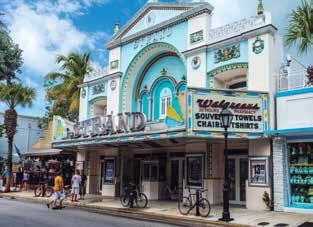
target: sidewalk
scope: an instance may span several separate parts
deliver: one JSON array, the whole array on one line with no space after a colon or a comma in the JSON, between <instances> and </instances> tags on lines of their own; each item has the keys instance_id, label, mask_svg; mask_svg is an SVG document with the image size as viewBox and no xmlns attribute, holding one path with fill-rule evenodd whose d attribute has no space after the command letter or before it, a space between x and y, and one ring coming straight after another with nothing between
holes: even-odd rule
<instances>
[{"instance_id":1,"label":"sidewalk","mask_svg":"<svg viewBox=\"0 0 313 227\"><path fill-rule=\"evenodd\" d=\"M253 211L238 207L231 207L231 215L235 220L229 224L223 223L218 221L222 213L222 206L213 206L209 217L205 218L197 217L192 214L187 216L184 216L179 213L177 209L177 202L149 201L147 209L135 209L123 208L120 203L119 199L106 198L98 195L87 195L85 200L76 203L72 203L69 201L65 201L65 206L75 207L88 210L94 212L127 217L150 220L160 221L173 224L178 224L188 226L236 226L240 227L249 226L262 226L258 223L265 222L271 223L265 227L271 227L276 225L285 223L290 227L296 227L306 222L313 222L313 215L281 212L257 211ZM0 193L0 197L8 198L12 198L30 201L43 203L47 201L47 198L38 198L34 197L32 192L19 192L15 193Z\"/></svg>"}]
</instances>

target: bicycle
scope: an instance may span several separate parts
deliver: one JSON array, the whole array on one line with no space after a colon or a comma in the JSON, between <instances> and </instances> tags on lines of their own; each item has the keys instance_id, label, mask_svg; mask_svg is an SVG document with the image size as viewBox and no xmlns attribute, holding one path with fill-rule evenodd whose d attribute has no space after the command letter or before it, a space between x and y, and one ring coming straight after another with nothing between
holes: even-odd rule
<instances>
[{"instance_id":1,"label":"bicycle","mask_svg":"<svg viewBox=\"0 0 313 227\"><path fill-rule=\"evenodd\" d=\"M129 186L125 187L125 192L121 195L120 200L123 207L128 207L132 208L134 202L136 205L136 207L141 208L146 208L148 203L148 201L147 197L144 193L140 192L139 187L132 183L130 183Z\"/></svg>"},{"instance_id":2,"label":"bicycle","mask_svg":"<svg viewBox=\"0 0 313 227\"><path fill-rule=\"evenodd\" d=\"M163 194L166 198L163 199L167 200L178 200L182 194L182 190L181 188L177 189L175 186L173 190L172 190L169 185L165 185L164 189L163 187L163 191L162 196Z\"/></svg>"},{"instance_id":3,"label":"bicycle","mask_svg":"<svg viewBox=\"0 0 313 227\"><path fill-rule=\"evenodd\" d=\"M202 193L206 192L208 190L206 189L207 190L200 189L202 190L198 190L199 196L198 200L193 197L196 197L197 196L197 192L195 193L191 193L190 188L188 188L189 195L188 196L184 196L179 200L178 207L179 212L184 215L188 215L194 208L198 206L199 208L199 213L201 217L208 217L210 213L211 209L211 208L210 204L208 200L202 197Z\"/></svg>"},{"instance_id":4,"label":"bicycle","mask_svg":"<svg viewBox=\"0 0 313 227\"><path fill-rule=\"evenodd\" d=\"M54 192L52 187L47 185L49 184L47 183L40 183L36 188L35 186L34 193L35 197L41 197L39 196L46 197L51 197L53 193Z\"/></svg>"}]
</instances>

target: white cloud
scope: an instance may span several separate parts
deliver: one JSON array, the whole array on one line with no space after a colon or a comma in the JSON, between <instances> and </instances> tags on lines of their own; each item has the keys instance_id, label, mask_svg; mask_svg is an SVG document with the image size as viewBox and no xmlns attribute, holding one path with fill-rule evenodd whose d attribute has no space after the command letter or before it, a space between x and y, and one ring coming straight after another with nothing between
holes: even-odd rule
<instances>
[{"instance_id":1,"label":"white cloud","mask_svg":"<svg viewBox=\"0 0 313 227\"><path fill-rule=\"evenodd\" d=\"M74 2L69 0L59 0L53 3L49 1L45 0L36 2L32 4L21 1L13 3L7 5L7 19L13 40L17 43L23 51L24 65L27 69L32 70L43 76L50 71L56 69L55 59L57 54L67 54L72 51L78 51L84 49L94 50L96 42L107 37L106 33L102 32L89 33L81 31L73 24L70 18L63 15L70 13L81 13L84 8L90 6L94 3L99 4L104 4L108 0L83 0Z\"/></svg>"}]
</instances>

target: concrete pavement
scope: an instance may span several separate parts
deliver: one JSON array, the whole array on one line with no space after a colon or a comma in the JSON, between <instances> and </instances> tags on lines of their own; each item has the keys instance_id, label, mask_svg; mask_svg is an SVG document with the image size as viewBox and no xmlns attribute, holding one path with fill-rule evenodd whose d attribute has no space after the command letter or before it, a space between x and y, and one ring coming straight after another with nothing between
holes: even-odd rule
<instances>
[{"instance_id":1,"label":"concrete pavement","mask_svg":"<svg viewBox=\"0 0 313 227\"><path fill-rule=\"evenodd\" d=\"M213 206L209 217L207 218L196 217L193 215L184 216L180 214L177 209L177 202L149 201L147 209L128 209L121 206L119 199L115 199L89 195L86 200L77 203L65 202L66 205L99 213L148 220L153 220L160 221L172 224L177 224L187 226L236 226L240 227L249 226L258 226L259 223L264 222L270 223L265 227L272 227L278 224L288 224L289 227L297 227L305 222L313 222L313 214L304 214L281 212L259 211L253 211L240 207L231 207L231 215L235 220L229 224L220 222L218 220L222 213L222 206ZM0 194L0 196L10 197L42 203L46 201L46 198L34 198L32 192L20 192L18 193Z\"/></svg>"},{"instance_id":2,"label":"concrete pavement","mask_svg":"<svg viewBox=\"0 0 313 227\"><path fill-rule=\"evenodd\" d=\"M23 202L21 201L4 199L0 199L0 226L11 227L85 227L91 226L94 227L132 227L130 226L139 227L170 227L175 225L170 225L147 221L142 221L106 215L102 215L98 214L70 208L66 208L62 210L53 210L49 209L43 204Z\"/></svg>"}]
</instances>

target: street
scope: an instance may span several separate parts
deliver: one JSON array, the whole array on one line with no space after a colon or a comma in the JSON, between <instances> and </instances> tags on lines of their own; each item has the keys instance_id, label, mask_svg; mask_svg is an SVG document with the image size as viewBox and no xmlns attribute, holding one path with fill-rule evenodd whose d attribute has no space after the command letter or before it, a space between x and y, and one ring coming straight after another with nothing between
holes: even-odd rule
<instances>
[{"instance_id":1,"label":"street","mask_svg":"<svg viewBox=\"0 0 313 227\"><path fill-rule=\"evenodd\" d=\"M76 209L66 208L62 210L53 210L49 209L43 204L39 204L6 199L0 198L0 227L44 227L42 226L51 227L99 227L112 227L110 226L119 227L129 226L144 227L152 227L156 226L165 227L170 227L170 225L152 222L142 221L131 219L117 217L92 213L85 211Z\"/></svg>"}]
</instances>

